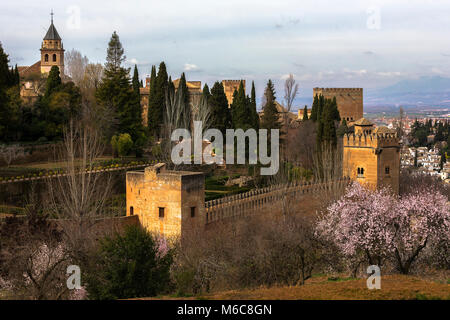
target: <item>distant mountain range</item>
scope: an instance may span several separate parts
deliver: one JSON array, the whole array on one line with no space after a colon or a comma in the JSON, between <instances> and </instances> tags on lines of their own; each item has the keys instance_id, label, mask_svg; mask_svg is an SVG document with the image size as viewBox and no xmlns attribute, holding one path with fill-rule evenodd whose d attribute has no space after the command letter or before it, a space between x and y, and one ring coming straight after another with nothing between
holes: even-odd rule
<instances>
[{"instance_id":1,"label":"distant mountain range","mask_svg":"<svg viewBox=\"0 0 450 320\"><path fill-rule=\"evenodd\" d=\"M364 105L367 106L396 105L411 106L417 106L450 107L450 78L448 78L437 76L427 76L409 80L403 80L393 85L378 89L368 89L364 91Z\"/></svg>"}]
</instances>

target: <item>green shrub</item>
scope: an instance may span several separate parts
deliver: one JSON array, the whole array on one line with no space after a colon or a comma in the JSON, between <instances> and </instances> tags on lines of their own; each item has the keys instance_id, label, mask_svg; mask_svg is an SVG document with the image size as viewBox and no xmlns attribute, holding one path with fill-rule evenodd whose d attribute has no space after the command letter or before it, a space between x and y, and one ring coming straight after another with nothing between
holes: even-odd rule
<instances>
[{"instance_id":1,"label":"green shrub","mask_svg":"<svg viewBox=\"0 0 450 320\"><path fill-rule=\"evenodd\" d=\"M124 234L117 234L112 237L106 237L101 242L98 260L95 267L86 277L87 289L90 299L117 299L152 296L163 293L167 290L170 280L170 275L169 271L173 260L171 251L158 244L159 243L153 235L141 227L134 226L130 226L125 229Z\"/></svg>"}]
</instances>

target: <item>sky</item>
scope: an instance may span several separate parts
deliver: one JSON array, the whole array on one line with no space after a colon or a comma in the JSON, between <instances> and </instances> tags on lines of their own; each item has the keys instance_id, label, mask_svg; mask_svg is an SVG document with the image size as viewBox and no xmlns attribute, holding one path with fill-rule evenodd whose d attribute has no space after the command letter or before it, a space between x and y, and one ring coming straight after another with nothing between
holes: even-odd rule
<instances>
[{"instance_id":1,"label":"sky","mask_svg":"<svg viewBox=\"0 0 450 320\"><path fill-rule=\"evenodd\" d=\"M54 11L54 23L62 39L66 51L74 48L88 57L91 62L105 62L107 44L113 31L117 31L125 50L126 64L130 67L137 64L141 78L150 73L151 65L164 61L173 80L185 71L188 80L199 80L211 87L215 81L225 79L246 79L248 91L251 81L255 81L257 96L261 97L266 83L269 78L275 83L278 100L283 101L283 83L289 73L293 74L300 87L299 97L312 97L312 87L361 87L365 89L386 87L402 80L435 75L450 78L450 0L399 0L391 1L313 0L276 0L268 1L238 0L181 1L177 0L41 1L32 0L10 1L0 2L0 41L9 55L11 64L30 65L40 59L39 47L50 24L50 10Z\"/></svg>"}]
</instances>

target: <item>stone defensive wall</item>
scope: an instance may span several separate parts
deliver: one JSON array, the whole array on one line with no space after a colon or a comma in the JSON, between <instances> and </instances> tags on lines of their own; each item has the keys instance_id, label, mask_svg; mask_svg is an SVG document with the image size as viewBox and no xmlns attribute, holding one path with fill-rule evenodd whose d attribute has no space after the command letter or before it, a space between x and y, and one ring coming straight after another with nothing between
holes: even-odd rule
<instances>
[{"instance_id":1,"label":"stone defensive wall","mask_svg":"<svg viewBox=\"0 0 450 320\"><path fill-rule=\"evenodd\" d=\"M319 196L326 190L332 190L336 187L348 184L349 180L347 177L330 182L315 182L299 184L292 183L276 185L269 187L254 190L244 193L205 202L206 225L219 221L241 218L255 214L263 214L268 212L275 214L283 210L284 206L297 205L307 207L307 212L318 208L321 202L320 199L312 199ZM292 208L293 211L298 208Z\"/></svg>"}]
</instances>

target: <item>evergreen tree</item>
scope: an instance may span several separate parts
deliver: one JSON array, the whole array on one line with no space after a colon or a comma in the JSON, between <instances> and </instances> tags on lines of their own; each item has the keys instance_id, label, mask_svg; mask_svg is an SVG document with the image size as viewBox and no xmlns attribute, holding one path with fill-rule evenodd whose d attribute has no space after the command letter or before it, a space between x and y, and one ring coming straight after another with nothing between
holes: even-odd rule
<instances>
[{"instance_id":1,"label":"evergreen tree","mask_svg":"<svg viewBox=\"0 0 450 320\"><path fill-rule=\"evenodd\" d=\"M263 107L263 115L261 119L261 128L268 129L280 129L281 125L279 121L279 114L276 108L275 101L276 99L274 86L271 80L269 79L264 93L265 99L265 103Z\"/></svg>"},{"instance_id":2,"label":"evergreen tree","mask_svg":"<svg viewBox=\"0 0 450 320\"><path fill-rule=\"evenodd\" d=\"M334 147L336 147L337 143L336 126L335 128L334 112L333 110L334 108L332 100L327 100L324 105L322 116L323 129L323 133L322 140L323 141L329 144Z\"/></svg>"},{"instance_id":3,"label":"evergreen tree","mask_svg":"<svg viewBox=\"0 0 450 320\"><path fill-rule=\"evenodd\" d=\"M166 91L168 87L168 77L165 64L164 62L160 62L159 69L155 81L155 85L151 99L151 106L149 102L149 115L151 118L151 131L153 135L157 136L161 136L160 129L163 122L163 116L165 108Z\"/></svg>"},{"instance_id":4,"label":"evergreen tree","mask_svg":"<svg viewBox=\"0 0 450 320\"><path fill-rule=\"evenodd\" d=\"M181 75L179 83L178 88L177 90L181 90L183 92L184 100L184 106L182 112L181 118L183 119L187 119L186 123L190 123L191 115L191 113L189 93L185 76L185 75L184 71Z\"/></svg>"},{"instance_id":5,"label":"evergreen tree","mask_svg":"<svg viewBox=\"0 0 450 320\"><path fill-rule=\"evenodd\" d=\"M56 66L52 66L47 79L46 84L46 90L44 96L46 98L48 98L52 93L58 89L62 82L60 76L60 72L58 67Z\"/></svg>"},{"instance_id":6,"label":"evergreen tree","mask_svg":"<svg viewBox=\"0 0 450 320\"><path fill-rule=\"evenodd\" d=\"M334 98L331 101L331 116L333 120L340 122L341 120L341 119L337 104L336 97L332 97Z\"/></svg>"},{"instance_id":7,"label":"evergreen tree","mask_svg":"<svg viewBox=\"0 0 450 320\"><path fill-rule=\"evenodd\" d=\"M319 98L317 94L314 97L314 98L311 111L311 120L315 122L318 120L318 114L319 102Z\"/></svg>"},{"instance_id":8,"label":"evergreen tree","mask_svg":"<svg viewBox=\"0 0 450 320\"><path fill-rule=\"evenodd\" d=\"M245 131L251 127L253 120L252 116L250 112L250 99L247 98L245 94L245 90L243 86L243 82L241 80L237 94L233 100L232 109L231 107L232 114L232 118L233 128L237 129L240 128Z\"/></svg>"},{"instance_id":9,"label":"evergreen tree","mask_svg":"<svg viewBox=\"0 0 450 320\"><path fill-rule=\"evenodd\" d=\"M208 85L205 82L205 84L202 91L202 95L207 102L208 102L211 95Z\"/></svg>"},{"instance_id":10,"label":"evergreen tree","mask_svg":"<svg viewBox=\"0 0 450 320\"><path fill-rule=\"evenodd\" d=\"M135 72L132 83L129 73L130 70L122 67L122 63L125 59L123 47L116 32L115 31L111 37L107 51L107 55L103 79L102 83L97 91L97 98L102 105L112 110L117 120L116 124L112 129L110 136L116 133L126 133L130 134L134 143L138 140L142 141L144 139L142 129L139 89L139 82L138 78L137 67L135 67Z\"/></svg>"},{"instance_id":11,"label":"evergreen tree","mask_svg":"<svg viewBox=\"0 0 450 320\"><path fill-rule=\"evenodd\" d=\"M323 119L322 116L324 110L325 104L325 99L323 95L320 95L319 97L319 101L317 114L317 118L319 119Z\"/></svg>"},{"instance_id":12,"label":"evergreen tree","mask_svg":"<svg viewBox=\"0 0 450 320\"><path fill-rule=\"evenodd\" d=\"M153 122L154 120L154 110L156 107L156 93L157 89L156 82L156 68L153 64L151 71L150 84L149 93L148 114L148 126L151 132L155 131L154 127L155 127Z\"/></svg>"},{"instance_id":13,"label":"evergreen tree","mask_svg":"<svg viewBox=\"0 0 450 320\"><path fill-rule=\"evenodd\" d=\"M306 121L308 120L308 109L306 104L303 111L303 119L301 120Z\"/></svg>"},{"instance_id":14,"label":"evergreen tree","mask_svg":"<svg viewBox=\"0 0 450 320\"><path fill-rule=\"evenodd\" d=\"M211 127L219 130L225 134L225 130L231 128L231 114L230 109L228 106L228 101L225 93L224 88L222 83L217 81L214 84L211 90L211 95L208 101L208 103L211 109Z\"/></svg>"},{"instance_id":15,"label":"evergreen tree","mask_svg":"<svg viewBox=\"0 0 450 320\"><path fill-rule=\"evenodd\" d=\"M168 85L168 97L172 97L174 96L176 91L175 92L175 87L173 82L171 78L171 76L169 76Z\"/></svg>"},{"instance_id":16,"label":"evergreen tree","mask_svg":"<svg viewBox=\"0 0 450 320\"><path fill-rule=\"evenodd\" d=\"M256 130L260 129L259 128L259 116L257 111L256 98L256 92L255 88L254 81L252 81L252 87L251 92L250 105L249 105L251 110L252 120L251 126Z\"/></svg>"},{"instance_id":17,"label":"evergreen tree","mask_svg":"<svg viewBox=\"0 0 450 320\"><path fill-rule=\"evenodd\" d=\"M139 91L140 85L139 76L138 72L137 65L135 65L134 70L132 81L132 85L134 93L137 95L139 95Z\"/></svg>"},{"instance_id":18,"label":"evergreen tree","mask_svg":"<svg viewBox=\"0 0 450 320\"><path fill-rule=\"evenodd\" d=\"M108 44L106 63L105 68L105 72L115 73L122 69L122 63L125 61L126 57L124 54L124 50L120 41L119 37L115 31L114 31Z\"/></svg>"}]
</instances>

